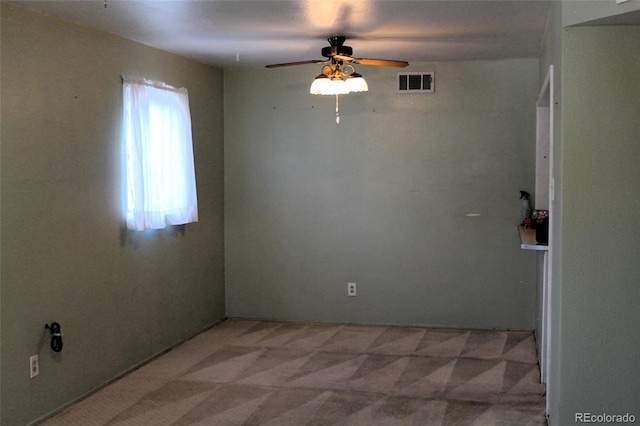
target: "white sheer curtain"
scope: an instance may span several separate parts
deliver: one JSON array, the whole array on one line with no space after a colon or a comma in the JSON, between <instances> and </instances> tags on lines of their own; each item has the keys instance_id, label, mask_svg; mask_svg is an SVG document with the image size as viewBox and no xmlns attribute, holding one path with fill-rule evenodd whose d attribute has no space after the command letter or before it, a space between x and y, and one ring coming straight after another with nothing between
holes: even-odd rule
<instances>
[{"instance_id":1,"label":"white sheer curtain","mask_svg":"<svg viewBox=\"0 0 640 426\"><path fill-rule=\"evenodd\" d=\"M164 83L152 81L137 77L123 76L124 133L126 157L127 193L126 208L126 222L129 229L139 230L164 228L168 225L177 225L198 221L197 200L191 129L191 122L187 90L174 88Z\"/></svg>"}]
</instances>

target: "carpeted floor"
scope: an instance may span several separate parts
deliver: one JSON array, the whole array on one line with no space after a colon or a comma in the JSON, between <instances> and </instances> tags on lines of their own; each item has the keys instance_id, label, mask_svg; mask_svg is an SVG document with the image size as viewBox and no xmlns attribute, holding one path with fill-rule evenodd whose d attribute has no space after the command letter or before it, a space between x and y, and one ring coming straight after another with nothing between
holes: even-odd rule
<instances>
[{"instance_id":1,"label":"carpeted floor","mask_svg":"<svg viewBox=\"0 0 640 426\"><path fill-rule=\"evenodd\" d=\"M545 425L545 386L541 385L533 335L528 332L488 331L228 320L176 348L159 358L76 404L43 424L48 426L61 425L222 425L337 425L438 425Z\"/></svg>"}]
</instances>

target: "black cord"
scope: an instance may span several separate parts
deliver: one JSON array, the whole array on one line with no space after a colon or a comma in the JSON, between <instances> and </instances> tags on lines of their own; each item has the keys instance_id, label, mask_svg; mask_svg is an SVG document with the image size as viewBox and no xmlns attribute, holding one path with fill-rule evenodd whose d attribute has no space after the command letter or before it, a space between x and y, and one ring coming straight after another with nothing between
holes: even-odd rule
<instances>
[{"instance_id":1,"label":"black cord","mask_svg":"<svg viewBox=\"0 0 640 426\"><path fill-rule=\"evenodd\" d=\"M52 322L50 327L47 323L44 328L51 330L51 349L56 352L61 352L63 345L61 328L60 324L56 322Z\"/></svg>"}]
</instances>

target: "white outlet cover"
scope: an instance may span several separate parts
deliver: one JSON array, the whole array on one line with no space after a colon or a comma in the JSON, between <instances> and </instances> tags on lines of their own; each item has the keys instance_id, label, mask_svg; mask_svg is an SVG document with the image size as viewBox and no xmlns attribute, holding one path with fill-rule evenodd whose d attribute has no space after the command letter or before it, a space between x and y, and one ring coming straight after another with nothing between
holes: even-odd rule
<instances>
[{"instance_id":1,"label":"white outlet cover","mask_svg":"<svg viewBox=\"0 0 640 426\"><path fill-rule=\"evenodd\" d=\"M348 296L356 296L356 283L348 283Z\"/></svg>"},{"instance_id":2,"label":"white outlet cover","mask_svg":"<svg viewBox=\"0 0 640 426\"><path fill-rule=\"evenodd\" d=\"M29 367L30 371L30 378L33 378L39 375L39 358L37 354L30 357Z\"/></svg>"}]
</instances>

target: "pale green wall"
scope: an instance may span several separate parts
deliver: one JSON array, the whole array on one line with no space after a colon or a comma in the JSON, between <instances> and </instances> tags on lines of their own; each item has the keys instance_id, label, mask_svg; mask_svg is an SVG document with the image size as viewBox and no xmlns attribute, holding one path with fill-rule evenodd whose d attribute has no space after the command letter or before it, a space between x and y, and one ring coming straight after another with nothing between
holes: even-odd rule
<instances>
[{"instance_id":1,"label":"pale green wall","mask_svg":"<svg viewBox=\"0 0 640 426\"><path fill-rule=\"evenodd\" d=\"M223 76L221 71L122 39L33 13L2 2L2 94L1 245L2 425L23 425L52 412L160 352L210 326L224 316L223 235ZM200 222L162 232L134 233L121 232L121 153L120 148L121 74L139 75L188 88L190 95L199 204ZM50 351L44 324L55 320L63 324L64 349L59 355ZM40 354L40 377L29 379L28 366L29 355Z\"/></svg>"},{"instance_id":2,"label":"pale green wall","mask_svg":"<svg viewBox=\"0 0 640 426\"><path fill-rule=\"evenodd\" d=\"M535 256L515 249L513 224L518 215L517 190L533 186L534 97L550 63L556 67L556 232L551 237L554 248L554 346L548 395L552 425L572 423L574 411L629 411L638 406L636 382L638 334L629 324L638 323L637 306L638 247L627 239L638 219L637 174L629 164L638 157L637 138L636 116L621 122L619 112L637 111L637 66L628 61L637 50L637 28L630 45L625 30L601 29L583 35L563 27L640 8L637 0L619 5L607 2L554 2L537 79L535 60L417 64L408 70L436 70L437 92L432 95L396 95L391 87L396 70L360 67L371 84L371 92L341 97L343 120L337 128L333 120L333 100L306 94L314 68L244 71L230 70L225 74L228 304L228 315L276 318L528 329L535 325ZM2 4L2 203L1 218L2 424L22 424L46 414L210 324L224 315L222 228L222 72L126 41ZM122 73L139 74L188 87L191 95L201 222L173 232L121 235L118 135L120 79ZM63 323L66 349L53 357L41 325L54 319ZM620 73L595 93L585 70ZM41 357L41 376L28 380L28 356L38 351ZM616 206L585 220L585 205ZM347 280L358 282L358 297L345 296ZM622 98L610 99L610 83L618 80ZM482 213L480 220L463 216L471 211ZM605 247L590 245L597 238Z\"/></svg>"},{"instance_id":3,"label":"pale green wall","mask_svg":"<svg viewBox=\"0 0 640 426\"><path fill-rule=\"evenodd\" d=\"M640 11L640 0L628 0L619 4L616 0L564 0L560 2L562 9L562 25L565 27L576 25L590 25L589 22L597 22L601 19L608 19L615 16Z\"/></svg>"},{"instance_id":4,"label":"pale green wall","mask_svg":"<svg viewBox=\"0 0 640 426\"><path fill-rule=\"evenodd\" d=\"M640 336L637 326L640 322L640 288L640 247L635 231L640 225L640 199L637 195L640 179L640 66L640 26L619 27L567 28L563 40L563 184L562 249L560 328L562 338L560 346L560 382L558 424L568 424L573 421L575 412L622 414L629 412L640 419L640 385L638 381Z\"/></svg>"},{"instance_id":5,"label":"pale green wall","mask_svg":"<svg viewBox=\"0 0 640 426\"><path fill-rule=\"evenodd\" d=\"M340 97L342 121L338 126L334 120L334 98L309 95L309 84L320 68L312 66L270 70L225 70L225 235L227 316L239 317L459 327L531 329L535 326L536 255L519 249L516 227L519 217L519 189L533 192L535 151L535 103L538 87L538 63L537 59L412 64L406 71L435 71L435 94L395 94L396 69L359 67L369 82L370 92ZM346 297L346 282L357 282L358 297ZM466 217L466 213L480 213L481 217Z\"/></svg>"},{"instance_id":6,"label":"pale green wall","mask_svg":"<svg viewBox=\"0 0 640 426\"><path fill-rule=\"evenodd\" d=\"M570 25L591 25L619 14L640 12L640 0L621 4L607 1L553 1L540 63L542 79L550 63L555 67L555 130L554 169L556 185L554 208L555 213L554 232L550 237L554 252L553 259L552 348L547 400L551 426L575 423L575 412L633 412L640 405L638 384L633 381L640 367L637 361L638 333L632 325L638 322L638 314L629 308L637 304L640 293L632 282L638 283L638 247L624 234L638 224L638 201L632 196L638 182L638 97L640 89L638 82L638 45L637 30L630 27L581 29L566 27ZM620 233L620 226L625 226L627 230Z\"/></svg>"}]
</instances>

